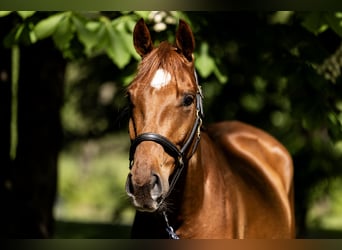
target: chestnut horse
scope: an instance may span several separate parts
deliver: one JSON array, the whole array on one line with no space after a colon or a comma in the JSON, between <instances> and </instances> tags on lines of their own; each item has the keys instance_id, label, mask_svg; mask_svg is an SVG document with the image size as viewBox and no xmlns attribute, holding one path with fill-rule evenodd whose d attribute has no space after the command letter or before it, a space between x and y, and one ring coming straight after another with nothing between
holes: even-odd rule
<instances>
[{"instance_id":1,"label":"chestnut horse","mask_svg":"<svg viewBox=\"0 0 342 250\"><path fill-rule=\"evenodd\" d=\"M201 89L198 84L194 66L194 38L191 30L187 23L180 20L176 34L175 46L165 41L154 47L149 31L143 19L136 23L133 36L135 48L142 58L135 78L128 88L127 93L131 107L131 114L129 124L129 133L131 141L130 156L130 172L127 179L126 191L137 210L132 229L132 238L294 238L293 185L293 169L292 160L287 150L274 138L265 132L252 126L237 121L223 122L211 125L204 129L202 125L203 114Z\"/></svg>"}]
</instances>

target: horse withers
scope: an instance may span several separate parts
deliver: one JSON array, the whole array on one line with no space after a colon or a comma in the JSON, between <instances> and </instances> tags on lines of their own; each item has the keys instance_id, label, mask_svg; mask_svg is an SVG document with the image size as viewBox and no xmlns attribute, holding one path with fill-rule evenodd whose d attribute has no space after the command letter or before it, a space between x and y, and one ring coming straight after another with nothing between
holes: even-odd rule
<instances>
[{"instance_id":1,"label":"horse withers","mask_svg":"<svg viewBox=\"0 0 342 250\"><path fill-rule=\"evenodd\" d=\"M127 178L126 191L137 211L132 228L132 238L291 238L295 235L293 203L293 169L292 160L287 150L274 138L265 132L252 126L236 121L228 121L209 125L206 129L202 128L203 111L202 104L202 95L195 71L193 53L195 45L193 34L188 24L180 19L176 35L175 46L165 41L154 47L149 31L143 19L136 23L133 35L134 47L142 58L137 70L137 74L127 91L131 109L129 124L129 133L131 141L130 156L130 172Z\"/></svg>"}]
</instances>

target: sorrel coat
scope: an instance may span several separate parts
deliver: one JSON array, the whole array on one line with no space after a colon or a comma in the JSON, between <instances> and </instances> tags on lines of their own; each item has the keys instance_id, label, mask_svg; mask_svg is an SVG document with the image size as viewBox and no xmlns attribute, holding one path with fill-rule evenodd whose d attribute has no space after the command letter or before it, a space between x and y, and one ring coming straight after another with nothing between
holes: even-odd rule
<instances>
[{"instance_id":1,"label":"sorrel coat","mask_svg":"<svg viewBox=\"0 0 342 250\"><path fill-rule=\"evenodd\" d=\"M130 154L130 172L127 179L126 191L137 210L132 232L133 238L159 238L166 237L193 238L291 238L295 236L293 197L293 167L291 157L286 149L274 137L255 127L236 121L229 121L213 124L203 128L202 124L203 114L201 89L197 81L194 65L194 37L188 24L181 20L178 27L175 46L163 41L158 47L154 47L146 23L141 19L136 25L134 32L134 44L137 51L142 57L137 74L127 91L131 109L129 132L132 143Z\"/></svg>"}]
</instances>

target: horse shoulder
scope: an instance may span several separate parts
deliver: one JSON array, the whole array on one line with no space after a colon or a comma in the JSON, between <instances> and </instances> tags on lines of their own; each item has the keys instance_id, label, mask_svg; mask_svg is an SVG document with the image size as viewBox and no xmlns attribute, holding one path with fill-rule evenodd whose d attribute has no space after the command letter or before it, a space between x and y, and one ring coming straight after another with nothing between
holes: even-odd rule
<instances>
[{"instance_id":1,"label":"horse shoulder","mask_svg":"<svg viewBox=\"0 0 342 250\"><path fill-rule=\"evenodd\" d=\"M259 129L241 122L234 121L211 124L206 131L213 140L222 150L227 159L232 169L240 180L241 184L241 192L249 193L249 197L241 199L250 206L256 206L265 211L265 206L274 206L270 210L269 219L270 221L274 211L273 217L278 217L279 221L281 216L287 224L291 235L289 237L293 236L294 227L293 208L293 169L292 158L284 146L273 137L267 133ZM252 193L248 190L253 188ZM268 201L266 199L273 199ZM252 213L247 211L246 213Z\"/></svg>"}]
</instances>

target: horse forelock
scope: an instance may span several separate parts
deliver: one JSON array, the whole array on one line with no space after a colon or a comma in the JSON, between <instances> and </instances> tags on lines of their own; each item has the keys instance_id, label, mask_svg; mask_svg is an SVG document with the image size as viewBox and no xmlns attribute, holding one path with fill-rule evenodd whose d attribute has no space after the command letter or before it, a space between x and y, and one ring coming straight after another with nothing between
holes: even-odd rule
<instances>
[{"instance_id":1,"label":"horse forelock","mask_svg":"<svg viewBox=\"0 0 342 250\"><path fill-rule=\"evenodd\" d=\"M181 72L193 70L193 63L188 61L180 52L179 54L178 48L169 43L165 41L160 43L160 45L143 58L138 67L137 74L132 83L131 86L137 83L141 86L145 86L150 84L156 72L161 69L165 71L170 73L173 77L177 78L177 74L180 74Z\"/></svg>"}]
</instances>

